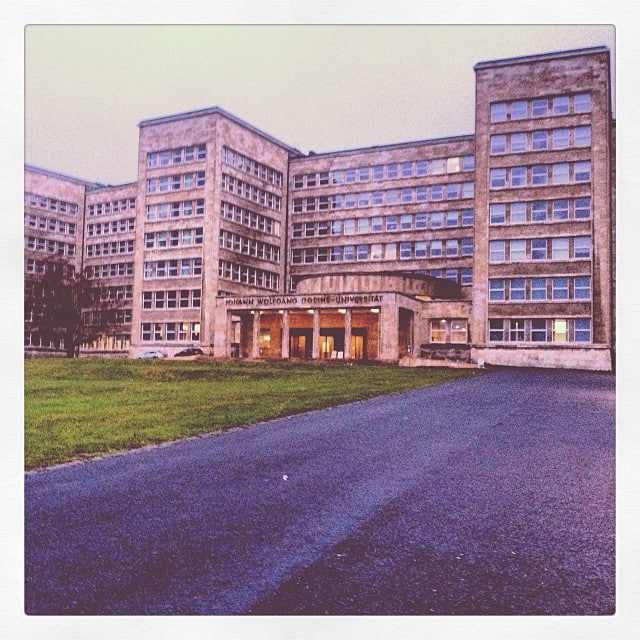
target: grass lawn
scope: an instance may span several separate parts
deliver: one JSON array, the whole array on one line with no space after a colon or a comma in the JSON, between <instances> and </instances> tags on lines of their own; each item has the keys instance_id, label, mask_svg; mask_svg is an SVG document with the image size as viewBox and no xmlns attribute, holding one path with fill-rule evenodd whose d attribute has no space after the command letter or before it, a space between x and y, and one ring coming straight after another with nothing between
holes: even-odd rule
<instances>
[{"instance_id":1,"label":"grass lawn","mask_svg":"<svg viewBox=\"0 0 640 640\"><path fill-rule=\"evenodd\" d=\"M476 370L458 370L322 363L264 362L205 360L188 361L162 361L42 358L25 360L25 468L33 469L85 457L94 456L154 444L362 399L440 383L480 373Z\"/></svg>"}]
</instances>

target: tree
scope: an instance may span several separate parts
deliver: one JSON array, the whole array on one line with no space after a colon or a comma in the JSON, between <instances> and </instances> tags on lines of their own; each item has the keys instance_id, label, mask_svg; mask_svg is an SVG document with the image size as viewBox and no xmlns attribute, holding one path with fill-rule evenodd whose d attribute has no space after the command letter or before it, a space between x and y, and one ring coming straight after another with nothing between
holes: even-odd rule
<instances>
[{"instance_id":1,"label":"tree","mask_svg":"<svg viewBox=\"0 0 640 640\"><path fill-rule=\"evenodd\" d=\"M46 341L63 342L66 357L72 358L78 356L80 347L83 343L96 339L108 326L108 316L106 312L112 305L101 299L100 292L102 288L100 283L90 279L81 272L76 272L72 266L63 261L49 260L44 263L44 272L29 279L37 289L38 296L32 296L32 300L24 299L27 305L32 304L36 311L33 315L32 330L37 331Z\"/></svg>"}]
</instances>

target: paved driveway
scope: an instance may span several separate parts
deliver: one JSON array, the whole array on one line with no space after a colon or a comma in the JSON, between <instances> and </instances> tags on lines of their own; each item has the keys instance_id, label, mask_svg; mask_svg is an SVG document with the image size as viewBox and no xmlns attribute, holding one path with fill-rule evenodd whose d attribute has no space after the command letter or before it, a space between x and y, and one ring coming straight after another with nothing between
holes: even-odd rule
<instances>
[{"instance_id":1,"label":"paved driveway","mask_svg":"<svg viewBox=\"0 0 640 640\"><path fill-rule=\"evenodd\" d=\"M182 614L383 614L387 615L480 614L612 614L615 606L614 545L614 376L607 373L502 370L479 377L265 423L249 428L27 475L25 500L26 606L27 614Z\"/></svg>"}]
</instances>

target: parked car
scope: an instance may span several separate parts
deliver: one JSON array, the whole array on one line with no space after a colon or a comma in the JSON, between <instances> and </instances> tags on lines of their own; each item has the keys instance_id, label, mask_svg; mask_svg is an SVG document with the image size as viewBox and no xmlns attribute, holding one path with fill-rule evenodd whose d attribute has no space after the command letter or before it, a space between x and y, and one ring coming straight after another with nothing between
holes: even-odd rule
<instances>
[{"instance_id":1,"label":"parked car","mask_svg":"<svg viewBox=\"0 0 640 640\"><path fill-rule=\"evenodd\" d=\"M205 355L204 354L201 348L187 348L180 351L175 354L174 353L174 357L189 357Z\"/></svg>"},{"instance_id":2,"label":"parked car","mask_svg":"<svg viewBox=\"0 0 640 640\"><path fill-rule=\"evenodd\" d=\"M165 358L167 357L165 353L161 351L157 350L153 350L155 351L147 351L137 358L140 359L160 359Z\"/></svg>"}]
</instances>

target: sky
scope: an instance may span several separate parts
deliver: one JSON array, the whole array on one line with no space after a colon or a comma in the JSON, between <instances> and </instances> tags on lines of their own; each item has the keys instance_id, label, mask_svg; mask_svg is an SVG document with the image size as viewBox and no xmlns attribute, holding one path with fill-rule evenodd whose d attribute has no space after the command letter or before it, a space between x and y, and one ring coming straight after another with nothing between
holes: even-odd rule
<instances>
[{"instance_id":1,"label":"sky","mask_svg":"<svg viewBox=\"0 0 640 640\"><path fill-rule=\"evenodd\" d=\"M215 106L221 107L285 143L304 151L323 152L474 133L474 64L486 60L602 45L615 54L615 28L610 25L469 26L389 25L244 25L30 25L25 28L24 91L25 162L93 182L119 184L136 181L138 123L144 119Z\"/></svg>"}]
</instances>

